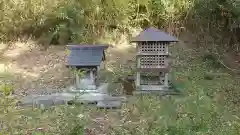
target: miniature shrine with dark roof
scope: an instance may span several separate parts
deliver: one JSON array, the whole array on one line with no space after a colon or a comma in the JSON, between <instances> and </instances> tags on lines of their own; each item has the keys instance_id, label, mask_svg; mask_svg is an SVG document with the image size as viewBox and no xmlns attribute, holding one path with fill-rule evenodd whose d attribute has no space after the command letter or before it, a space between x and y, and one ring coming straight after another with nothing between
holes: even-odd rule
<instances>
[{"instance_id":1,"label":"miniature shrine with dark roof","mask_svg":"<svg viewBox=\"0 0 240 135\"><path fill-rule=\"evenodd\" d=\"M69 52L67 59L67 66L73 68L77 68L75 69L87 71L86 75L84 76L87 78L91 81L92 81L92 86L93 84L95 89L96 88L95 83L97 75L97 73L100 69L104 67L104 61L106 60L105 55L105 51L108 47L108 45L67 45L67 50L68 48ZM76 74L76 80L77 86L80 81L79 75Z\"/></svg>"},{"instance_id":2,"label":"miniature shrine with dark roof","mask_svg":"<svg viewBox=\"0 0 240 135\"><path fill-rule=\"evenodd\" d=\"M105 49L109 48L108 47L107 45L68 45L67 47L70 52L69 56L68 57L68 66L79 68L91 67L96 68L102 64L105 60Z\"/></svg>"},{"instance_id":3,"label":"miniature shrine with dark roof","mask_svg":"<svg viewBox=\"0 0 240 135\"><path fill-rule=\"evenodd\" d=\"M147 92L149 91L168 90L169 86L168 82L169 82L168 74L170 69L169 60L170 62L169 55L169 44L173 42L177 42L178 41L175 37L171 36L168 34L153 27L150 27L131 40L131 42L136 43L137 43L136 50L137 51L136 58L137 65L136 82L136 88L141 91Z\"/></svg>"}]
</instances>

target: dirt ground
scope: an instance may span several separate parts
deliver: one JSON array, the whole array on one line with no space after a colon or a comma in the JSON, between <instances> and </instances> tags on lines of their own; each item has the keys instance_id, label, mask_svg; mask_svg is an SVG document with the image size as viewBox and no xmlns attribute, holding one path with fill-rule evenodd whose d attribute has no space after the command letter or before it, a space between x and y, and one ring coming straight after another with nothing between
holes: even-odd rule
<instances>
[{"instance_id":1,"label":"dirt ground","mask_svg":"<svg viewBox=\"0 0 240 135\"><path fill-rule=\"evenodd\" d=\"M7 44L0 44L0 74L4 72L5 70L12 75L8 78L4 78L5 80L7 79L14 84L16 93L22 95L34 93L38 93L39 90L46 89L53 90L67 87L73 84L73 76L68 68L66 68L66 50L65 46L50 46L47 50L43 50L34 42L30 40L25 41L20 41ZM135 50L133 45L130 45L124 37L121 38L124 38L117 43L112 43L112 46L108 48L107 53L106 70L111 74L116 74L117 71L119 68L128 69L134 65L134 59ZM106 130L112 126L112 123L116 122L117 117L120 117L119 112L112 112L107 115L103 113L93 112L90 117L94 128L89 128L88 135L93 134L106 133ZM190 45L191 41L187 40L183 40L183 43ZM123 73L123 71L118 71L119 72ZM118 124L123 124L121 123L115 123ZM238 63L233 61L231 62Z\"/></svg>"},{"instance_id":2,"label":"dirt ground","mask_svg":"<svg viewBox=\"0 0 240 135\"><path fill-rule=\"evenodd\" d=\"M73 76L69 69L65 66L66 64L66 57L67 53L66 50L66 46L51 46L46 50L42 50L41 47L31 40L23 41L14 42L6 44L2 44L0 50L0 73L6 71L12 75L8 80L15 85L15 93L22 95L34 93L46 89L59 89L67 87L73 84ZM133 65L134 57L134 46L127 43L123 36L123 39L109 47L106 51L106 68L109 72L114 74L117 68L121 67L124 65L129 65L129 61ZM7 81L7 78L3 79Z\"/></svg>"},{"instance_id":3,"label":"dirt ground","mask_svg":"<svg viewBox=\"0 0 240 135\"><path fill-rule=\"evenodd\" d=\"M0 43L0 73L6 71L11 74L11 78L3 78L14 84L16 93L22 95L34 93L46 89L59 89L67 87L73 84L73 77L74 77L68 68L66 68L66 54L67 56L66 46L49 46L47 50L43 50L40 45L35 42L31 40L19 40L19 41L7 43ZM119 35L115 37L118 39L117 42L112 42L108 49L106 51L106 70L111 74L123 73L125 69L129 70L129 69L134 67L135 63L135 45L128 43L128 37L123 35L119 36ZM240 71L240 54L230 54L232 55L225 54L222 60L225 65L231 69L235 69ZM204 43L197 43L197 37L192 34L188 32L185 32L180 35L181 43L189 49L193 49L196 44L202 45ZM133 32L133 36L140 32L136 30ZM210 43L212 39L206 39Z\"/></svg>"},{"instance_id":4,"label":"dirt ground","mask_svg":"<svg viewBox=\"0 0 240 135\"><path fill-rule=\"evenodd\" d=\"M197 34L191 33L190 31L186 31L183 33L181 33L180 38L181 40L188 49L194 49L198 48L197 52L198 51L201 52L205 52L209 49L212 49L210 44L214 44L214 39L210 36L205 35L204 40L202 38L202 41L198 41L200 40ZM240 74L240 53L237 53L233 51L223 54L218 54L219 60L220 63L226 68L230 71ZM214 52L209 52L212 53L216 53ZM203 41L205 42L202 42Z\"/></svg>"},{"instance_id":5,"label":"dirt ground","mask_svg":"<svg viewBox=\"0 0 240 135\"><path fill-rule=\"evenodd\" d=\"M22 96L40 93L45 90L49 90L49 93L68 87L74 83L74 77L70 70L66 66L66 58L67 54L66 50L66 46L50 46L46 50L42 50L41 47L31 40L25 41L20 41L7 44L2 44L0 50L0 75L6 71L10 76L4 76L3 80L13 84L15 88L15 94L21 97ZM125 41L125 37L121 37L124 38L117 43L113 43L106 51L106 71L110 74L114 75L119 73L123 74L124 68L128 70L134 65L135 54L135 50L134 46ZM103 133L107 130L106 127L111 127L106 125L109 121L108 117L111 117L111 121L113 116L103 116L104 113L91 114L93 115L90 119L94 126L88 129L87 134L97 134L96 131ZM115 88L117 92L122 88L118 85L119 88ZM114 118L116 112L113 112ZM89 111L89 115L93 112ZM119 71L120 68L123 71Z\"/></svg>"},{"instance_id":6,"label":"dirt ground","mask_svg":"<svg viewBox=\"0 0 240 135\"><path fill-rule=\"evenodd\" d=\"M13 83L16 89L15 92L22 95L26 94L35 93L38 91L46 89L59 89L67 87L73 84L73 76L69 69L65 67L66 63L66 46L51 46L46 50L42 50L41 47L31 40L25 40L4 44L5 43L0 44L0 73L6 71L10 73L12 77L8 80ZM133 67L135 62L135 58L134 56L135 52L134 45L128 43L127 37L123 36L119 38L118 43L111 43L111 46L107 49L106 54L106 70L111 74L116 74L117 71L122 73L125 71L119 71L119 69L128 69ZM224 64L231 69L236 70L240 69L240 55L226 55L223 60ZM187 45L190 49L192 44L195 44L193 40L189 40L189 38L194 39L197 37L189 37L189 34L182 34L180 38L182 39L183 43Z\"/></svg>"}]
</instances>

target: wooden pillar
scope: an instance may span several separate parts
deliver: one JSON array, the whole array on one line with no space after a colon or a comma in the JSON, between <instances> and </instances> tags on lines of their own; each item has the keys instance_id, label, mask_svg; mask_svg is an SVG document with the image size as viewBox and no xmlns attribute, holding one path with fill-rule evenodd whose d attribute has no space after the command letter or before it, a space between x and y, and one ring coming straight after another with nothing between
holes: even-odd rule
<instances>
[{"instance_id":1,"label":"wooden pillar","mask_svg":"<svg viewBox=\"0 0 240 135\"><path fill-rule=\"evenodd\" d=\"M97 72L100 71L101 66L97 66Z\"/></svg>"},{"instance_id":2,"label":"wooden pillar","mask_svg":"<svg viewBox=\"0 0 240 135\"><path fill-rule=\"evenodd\" d=\"M90 73L90 78L93 82L94 78L93 71L91 68Z\"/></svg>"},{"instance_id":3,"label":"wooden pillar","mask_svg":"<svg viewBox=\"0 0 240 135\"><path fill-rule=\"evenodd\" d=\"M136 82L136 86L139 87L140 85L140 72L137 72Z\"/></svg>"},{"instance_id":4,"label":"wooden pillar","mask_svg":"<svg viewBox=\"0 0 240 135\"><path fill-rule=\"evenodd\" d=\"M79 88L80 88L80 78L78 74L78 72L75 73L76 79L76 87Z\"/></svg>"},{"instance_id":5,"label":"wooden pillar","mask_svg":"<svg viewBox=\"0 0 240 135\"><path fill-rule=\"evenodd\" d=\"M168 73L165 73L164 80L164 86L166 87L170 86L168 84Z\"/></svg>"},{"instance_id":6,"label":"wooden pillar","mask_svg":"<svg viewBox=\"0 0 240 135\"><path fill-rule=\"evenodd\" d=\"M162 80L163 75L162 77L162 72L160 72L158 73L159 77L158 77L159 79L160 85Z\"/></svg>"},{"instance_id":7,"label":"wooden pillar","mask_svg":"<svg viewBox=\"0 0 240 135\"><path fill-rule=\"evenodd\" d=\"M141 79L140 75L140 71L138 71L136 77L136 86L139 87L140 85L141 80L139 79ZM135 57L137 58L137 68L140 69L141 67L141 66L140 63L141 65L140 61L140 57L139 56ZM138 48L139 48L139 47L138 46Z\"/></svg>"},{"instance_id":8,"label":"wooden pillar","mask_svg":"<svg viewBox=\"0 0 240 135\"><path fill-rule=\"evenodd\" d=\"M165 49L165 53L167 53L168 55L169 51L169 47L167 43L164 44L166 51Z\"/></svg>"}]
</instances>

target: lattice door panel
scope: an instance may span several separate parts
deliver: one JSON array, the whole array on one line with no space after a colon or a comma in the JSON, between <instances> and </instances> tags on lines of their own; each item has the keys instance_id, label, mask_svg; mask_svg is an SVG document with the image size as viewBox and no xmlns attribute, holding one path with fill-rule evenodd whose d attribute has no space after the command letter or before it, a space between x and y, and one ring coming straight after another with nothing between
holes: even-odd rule
<instances>
[{"instance_id":1,"label":"lattice door panel","mask_svg":"<svg viewBox=\"0 0 240 135\"><path fill-rule=\"evenodd\" d=\"M168 51L167 46L169 45L163 42L141 42L139 46L140 48L140 52L145 53L143 52L148 53L167 53L167 49Z\"/></svg>"},{"instance_id":2,"label":"lattice door panel","mask_svg":"<svg viewBox=\"0 0 240 135\"><path fill-rule=\"evenodd\" d=\"M155 56L141 56L140 59L140 67L143 68L162 68L166 67L166 56L162 55L157 55Z\"/></svg>"}]
</instances>

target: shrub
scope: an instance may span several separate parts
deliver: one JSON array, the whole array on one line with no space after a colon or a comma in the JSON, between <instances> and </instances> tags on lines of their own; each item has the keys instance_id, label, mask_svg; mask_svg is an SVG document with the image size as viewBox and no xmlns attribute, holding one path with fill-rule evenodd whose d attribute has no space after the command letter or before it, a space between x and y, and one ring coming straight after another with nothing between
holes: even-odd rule
<instances>
[{"instance_id":1,"label":"shrub","mask_svg":"<svg viewBox=\"0 0 240 135\"><path fill-rule=\"evenodd\" d=\"M7 95L13 94L13 92L14 90L12 85L6 84L0 84L0 90L4 96L9 96Z\"/></svg>"}]
</instances>

